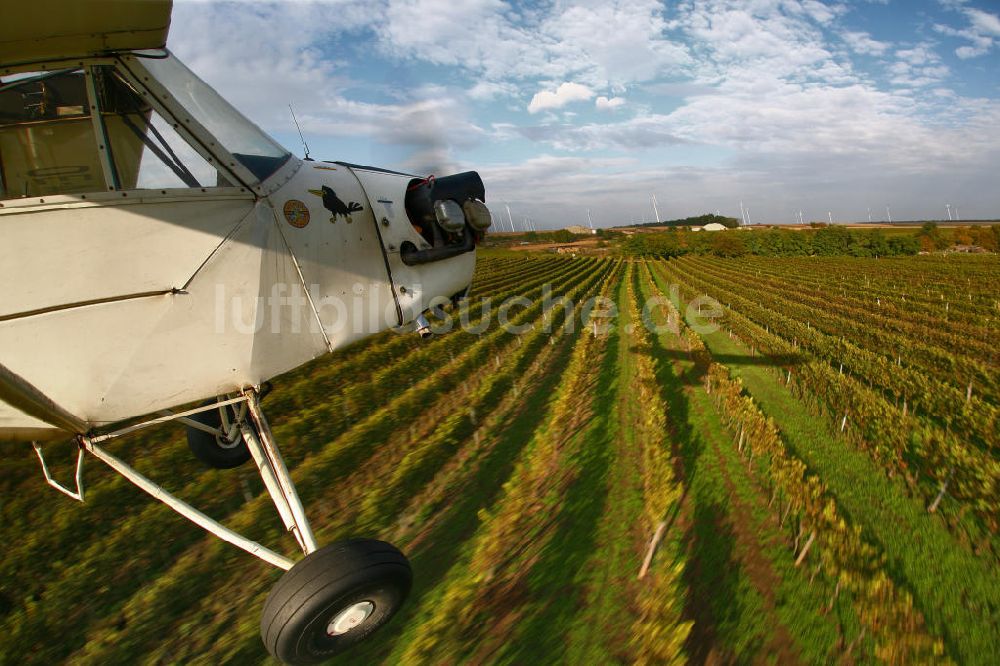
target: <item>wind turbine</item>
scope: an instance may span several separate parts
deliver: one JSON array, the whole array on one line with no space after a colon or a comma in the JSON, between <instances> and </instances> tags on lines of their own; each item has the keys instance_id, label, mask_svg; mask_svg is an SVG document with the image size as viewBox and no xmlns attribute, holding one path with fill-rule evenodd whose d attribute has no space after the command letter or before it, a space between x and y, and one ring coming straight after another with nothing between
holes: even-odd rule
<instances>
[{"instance_id":1,"label":"wind turbine","mask_svg":"<svg viewBox=\"0 0 1000 666\"><path fill-rule=\"evenodd\" d=\"M959 215L959 211L957 205L955 205L954 208L955 221L957 221L961 220L960 216Z\"/></svg>"},{"instance_id":2,"label":"wind turbine","mask_svg":"<svg viewBox=\"0 0 1000 666\"><path fill-rule=\"evenodd\" d=\"M951 210L951 205L946 203L946 207L949 221L953 221Z\"/></svg>"},{"instance_id":3,"label":"wind turbine","mask_svg":"<svg viewBox=\"0 0 1000 666\"><path fill-rule=\"evenodd\" d=\"M590 209L587 209L587 213L589 226L592 232L594 231L594 228L592 219Z\"/></svg>"},{"instance_id":4,"label":"wind turbine","mask_svg":"<svg viewBox=\"0 0 1000 666\"><path fill-rule=\"evenodd\" d=\"M508 216L508 220L511 228L512 234L514 231L514 226L509 205L506 201L505 205Z\"/></svg>"},{"instance_id":5,"label":"wind turbine","mask_svg":"<svg viewBox=\"0 0 1000 666\"><path fill-rule=\"evenodd\" d=\"M870 225L872 222L871 212L871 208L869 207L867 208L868 216L868 221Z\"/></svg>"},{"instance_id":6,"label":"wind turbine","mask_svg":"<svg viewBox=\"0 0 1000 666\"><path fill-rule=\"evenodd\" d=\"M886 205L886 209L888 221L889 224L893 224L892 223L891 213L889 205Z\"/></svg>"},{"instance_id":7,"label":"wind turbine","mask_svg":"<svg viewBox=\"0 0 1000 666\"><path fill-rule=\"evenodd\" d=\"M651 194L652 203L654 214L654 218L655 216L654 222L659 223L660 219L657 208L657 203L656 199L655 194Z\"/></svg>"},{"instance_id":8,"label":"wind turbine","mask_svg":"<svg viewBox=\"0 0 1000 666\"><path fill-rule=\"evenodd\" d=\"M746 215L743 203L742 199L741 201L740 199L741 221L742 225L746 226Z\"/></svg>"},{"instance_id":9,"label":"wind turbine","mask_svg":"<svg viewBox=\"0 0 1000 666\"><path fill-rule=\"evenodd\" d=\"M803 214L801 208L798 213L798 216L799 224L802 225L804 224L803 219Z\"/></svg>"},{"instance_id":10,"label":"wind turbine","mask_svg":"<svg viewBox=\"0 0 1000 666\"><path fill-rule=\"evenodd\" d=\"M828 216L829 224L832 225L833 225L832 216L832 212L830 211L828 211Z\"/></svg>"}]
</instances>

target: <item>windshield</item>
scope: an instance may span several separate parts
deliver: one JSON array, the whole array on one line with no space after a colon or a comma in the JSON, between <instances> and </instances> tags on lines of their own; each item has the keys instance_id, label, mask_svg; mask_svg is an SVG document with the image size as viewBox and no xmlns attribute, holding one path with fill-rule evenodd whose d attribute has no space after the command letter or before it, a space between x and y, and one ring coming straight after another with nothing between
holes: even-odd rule
<instances>
[{"instance_id":1,"label":"windshield","mask_svg":"<svg viewBox=\"0 0 1000 666\"><path fill-rule=\"evenodd\" d=\"M200 79L175 57L171 55L165 58L143 58L143 64L160 84L167 88L180 105L260 181L265 180L289 159L290 153L247 119L214 90Z\"/></svg>"}]
</instances>

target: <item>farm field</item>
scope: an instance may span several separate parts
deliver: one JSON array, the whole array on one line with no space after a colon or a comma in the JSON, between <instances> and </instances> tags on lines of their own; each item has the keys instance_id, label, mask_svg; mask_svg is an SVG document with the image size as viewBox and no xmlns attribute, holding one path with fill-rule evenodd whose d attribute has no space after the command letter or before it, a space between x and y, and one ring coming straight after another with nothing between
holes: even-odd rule
<instances>
[{"instance_id":1,"label":"farm field","mask_svg":"<svg viewBox=\"0 0 1000 666\"><path fill-rule=\"evenodd\" d=\"M1000 383L998 357L1000 260L994 255L863 259L840 257L627 259L488 252L480 260L468 311L451 314L452 330L428 340L388 332L278 378L263 405L321 543L358 535L395 542L412 561L415 588L389 626L338 663L435 664L463 663L994 663L1000 651ZM0 512L6 552L0 562L0 664L271 663L258 636L259 609L280 572L213 538L89 460L87 504L74 503L45 486L30 446L7 444L0 472ZM291 557L297 556L255 471L205 469L189 452L182 429L173 426L117 441L109 449L218 520ZM72 478L73 448L48 448L54 475ZM497 306L514 295L525 297L504 313ZM503 314L517 332L497 324Z\"/></svg>"}]
</instances>

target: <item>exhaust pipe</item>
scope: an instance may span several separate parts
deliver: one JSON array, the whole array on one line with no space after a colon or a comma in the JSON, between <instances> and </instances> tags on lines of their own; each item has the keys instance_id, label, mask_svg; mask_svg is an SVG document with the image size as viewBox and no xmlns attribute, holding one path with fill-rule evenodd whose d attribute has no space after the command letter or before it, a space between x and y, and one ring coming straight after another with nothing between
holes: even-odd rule
<instances>
[{"instance_id":1,"label":"exhaust pipe","mask_svg":"<svg viewBox=\"0 0 1000 666\"><path fill-rule=\"evenodd\" d=\"M433 335L429 322L423 314L420 314L415 321L417 334L423 339L427 339Z\"/></svg>"}]
</instances>

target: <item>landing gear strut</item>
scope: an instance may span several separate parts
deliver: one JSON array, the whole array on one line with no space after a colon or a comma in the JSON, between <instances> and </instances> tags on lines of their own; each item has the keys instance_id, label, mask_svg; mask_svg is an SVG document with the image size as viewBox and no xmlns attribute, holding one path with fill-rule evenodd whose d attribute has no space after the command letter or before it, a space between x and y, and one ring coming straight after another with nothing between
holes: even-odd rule
<instances>
[{"instance_id":1,"label":"landing gear strut","mask_svg":"<svg viewBox=\"0 0 1000 666\"><path fill-rule=\"evenodd\" d=\"M239 396L213 402L180 413L166 412L160 417L105 434L80 435L75 491L65 488L50 476L40 445L34 444L48 483L78 501L84 498L82 472L84 453L90 453L146 492L211 533L261 559L286 571L268 597L261 619L261 633L266 648L275 657L290 664L310 664L327 659L360 642L391 619L408 595L413 577L406 557L389 543L367 539L350 539L319 548L299 497L260 406L260 393L255 389L245 389ZM230 432L238 431L287 530L292 533L306 557L296 562L236 533L173 495L102 448L100 443L152 425L179 420L191 427L192 422L204 424L203 413L232 415L230 424L224 416L219 421Z\"/></svg>"}]
</instances>

